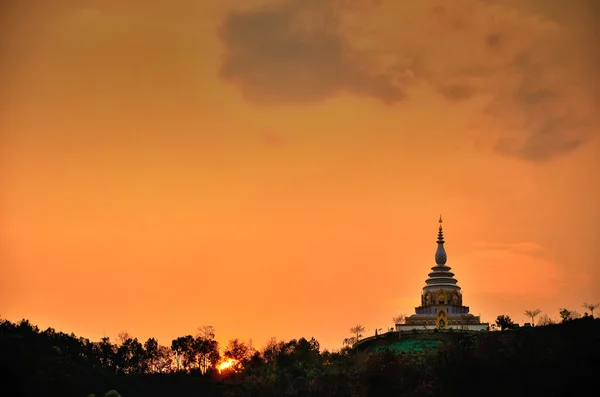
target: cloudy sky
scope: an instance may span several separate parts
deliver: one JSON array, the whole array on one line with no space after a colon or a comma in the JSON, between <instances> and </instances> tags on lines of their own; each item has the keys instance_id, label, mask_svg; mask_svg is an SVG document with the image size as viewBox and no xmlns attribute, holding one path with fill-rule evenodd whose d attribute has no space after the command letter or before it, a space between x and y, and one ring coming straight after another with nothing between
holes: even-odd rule
<instances>
[{"instance_id":1,"label":"cloudy sky","mask_svg":"<svg viewBox=\"0 0 600 397\"><path fill-rule=\"evenodd\" d=\"M24 317L44 328L48 326L94 339L124 331L143 339L154 336L164 345L204 324L214 325L220 342L237 337L261 346L270 338L316 337L325 348L339 348L350 327L361 322L371 335L375 328L391 326L394 314L413 313L434 257L438 215L443 213L448 257L471 311L490 323L503 313L522 323L524 310L538 307L554 318L562 306L583 312L582 302L599 300L600 153L598 104L600 59L597 46L600 6L595 0L428 0L399 2L395 0L203 0L7 1L0 9L0 316L16 321Z\"/></svg>"}]
</instances>

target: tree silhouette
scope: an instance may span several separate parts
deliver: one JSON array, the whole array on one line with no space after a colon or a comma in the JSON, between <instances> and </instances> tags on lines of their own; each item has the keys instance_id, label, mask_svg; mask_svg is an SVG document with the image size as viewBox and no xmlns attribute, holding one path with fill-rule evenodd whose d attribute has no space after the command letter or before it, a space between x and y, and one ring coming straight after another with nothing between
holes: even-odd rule
<instances>
[{"instance_id":1,"label":"tree silhouette","mask_svg":"<svg viewBox=\"0 0 600 397\"><path fill-rule=\"evenodd\" d=\"M170 372L172 368L173 360L173 350L166 346L159 346L158 351L157 359L155 363L156 369L157 372L162 373Z\"/></svg>"},{"instance_id":2,"label":"tree silhouette","mask_svg":"<svg viewBox=\"0 0 600 397\"><path fill-rule=\"evenodd\" d=\"M171 349L175 355L175 362L178 371L185 368L185 355L188 349L188 340L184 337L180 336L179 338L175 339L171 342Z\"/></svg>"},{"instance_id":3,"label":"tree silhouette","mask_svg":"<svg viewBox=\"0 0 600 397\"><path fill-rule=\"evenodd\" d=\"M349 331L354 334L355 337L357 342L358 342L363 335L363 331L364 332L366 328L363 326L359 324L349 329Z\"/></svg>"},{"instance_id":4,"label":"tree silhouette","mask_svg":"<svg viewBox=\"0 0 600 397\"><path fill-rule=\"evenodd\" d=\"M543 314L538 321L538 326L544 326L551 325L555 323L547 314Z\"/></svg>"},{"instance_id":5,"label":"tree silhouette","mask_svg":"<svg viewBox=\"0 0 600 397\"><path fill-rule=\"evenodd\" d=\"M126 337L128 338L122 341L116 352L116 363L118 371L126 374L131 373L140 373L145 372L145 366L144 368L145 360L144 361L145 352L143 346L137 339L137 338Z\"/></svg>"},{"instance_id":6,"label":"tree silhouette","mask_svg":"<svg viewBox=\"0 0 600 397\"><path fill-rule=\"evenodd\" d=\"M402 324L405 322L406 316L405 314L400 314L392 318L394 325L398 324Z\"/></svg>"},{"instance_id":7,"label":"tree silhouette","mask_svg":"<svg viewBox=\"0 0 600 397\"><path fill-rule=\"evenodd\" d=\"M209 325L204 325L197 328L199 332L198 332L193 343L193 347L195 354L196 364L201 373L206 373L210 367L213 367L218 361L220 357L218 348L218 344L215 339L215 330L213 326Z\"/></svg>"},{"instance_id":8,"label":"tree silhouette","mask_svg":"<svg viewBox=\"0 0 600 397\"><path fill-rule=\"evenodd\" d=\"M496 320L496 324L502 329L500 330L504 330L508 329L514 324L510 317L506 315L499 315Z\"/></svg>"},{"instance_id":9,"label":"tree silhouette","mask_svg":"<svg viewBox=\"0 0 600 397\"><path fill-rule=\"evenodd\" d=\"M262 352L262 356L265 362L270 363L275 363L277 355L279 352L279 345L276 339L277 338L271 337L267 342Z\"/></svg>"},{"instance_id":10,"label":"tree silhouette","mask_svg":"<svg viewBox=\"0 0 600 397\"><path fill-rule=\"evenodd\" d=\"M149 338L144 344L145 357L146 361L147 369L151 372L157 372L156 364L159 358L159 346L157 340L153 338Z\"/></svg>"},{"instance_id":11,"label":"tree silhouette","mask_svg":"<svg viewBox=\"0 0 600 397\"><path fill-rule=\"evenodd\" d=\"M572 311L565 308L561 308L559 312L560 316L561 316L562 322L578 319L582 316L581 315L580 313L574 310Z\"/></svg>"},{"instance_id":12,"label":"tree silhouette","mask_svg":"<svg viewBox=\"0 0 600 397\"><path fill-rule=\"evenodd\" d=\"M357 344L357 343L363 335L363 331L364 332L366 328L360 324L358 324L348 330L354 334L355 340L355 344ZM358 345L356 345L357 350L358 352Z\"/></svg>"},{"instance_id":13,"label":"tree silhouette","mask_svg":"<svg viewBox=\"0 0 600 397\"><path fill-rule=\"evenodd\" d=\"M199 332L196 336L196 337L200 336L204 338L205 339L215 339L215 330L213 326L211 325L204 325L197 328Z\"/></svg>"},{"instance_id":14,"label":"tree silhouette","mask_svg":"<svg viewBox=\"0 0 600 397\"><path fill-rule=\"evenodd\" d=\"M597 304L592 304L585 302L582 306L587 309L591 311L591 315L593 319L594 315L594 310L599 307L600 307L600 304L596 303Z\"/></svg>"},{"instance_id":15,"label":"tree silhouette","mask_svg":"<svg viewBox=\"0 0 600 397\"><path fill-rule=\"evenodd\" d=\"M193 346L196 362L197 365L201 373L206 373L208 369L216 365L220 357L219 353L218 342L212 338L200 336L197 336L193 342Z\"/></svg>"},{"instance_id":16,"label":"tree silhouette","mask_svg":"<svg viewBox=\"0 0 600 397\"><path fill-rule=\"evenodd\" d=\"M115 365L115 347L110 341L110 337L103 337L100 341L93 344L93 350L98 358L100 362L101 367L105 369L113 369Z\"/></svg>"},{"instance_id":17,"label":"tree silhouette","mask_svg":"<svg viewBox=\"0 0 600 397\"><path fill-rule=\"evenodd\" d=\"M250 350L248 346L242 341L236 338L229 341L229 342L224 352L224 357L226 358L236 360L232 367L236 371L240 371L244 367L246 363L250 358Z\"/></svg>"},{"instance_id":18,"label":"tree silhouette","mask_svg":"<svg viewBox=\"0 0 600 397\"><path fill-rule=\"evenodd\" d=\"M197 366L196 349L196 344L195 339L192 335L188 335L182 338L183 354L183 366L186 371L190 371L193 365L196 364Z\"/></svg>"},{"instance_id":19,"label":"tree silhouette","mask_svg":"<svg viewBox=\"0 0 600 397\"><path fill-rule=\"evenodd\" d=\"M122 331L118 333L117 338L117 346L119 346L123 344L126 340L131 339L131 338L130 334L126 331Z\"/></svg>"},{"instance_id":20,"label":"tree silhouette","mask_svg":"<svg viewBox=\"0 0 600 397\"><path fill-rule=\"evenodd\" d=\"M560 315L563 323L564 322L571 320L571 311L565 308L561 308L559 312Z\"/></svg>"},{"instance_id":21,"label":"tree silhouette","mask_svg":"<svg viewBox=\"0 0 600 397\"><path fill-rule=\"evenodd\" d=\"M541 312L542 311L538 308L537 308L533 310L525 310L524 314L531 318L532 322L532 326L535 326L535 322L534 321L535 317L539 315Z\"/></svg>"}]
</instances>

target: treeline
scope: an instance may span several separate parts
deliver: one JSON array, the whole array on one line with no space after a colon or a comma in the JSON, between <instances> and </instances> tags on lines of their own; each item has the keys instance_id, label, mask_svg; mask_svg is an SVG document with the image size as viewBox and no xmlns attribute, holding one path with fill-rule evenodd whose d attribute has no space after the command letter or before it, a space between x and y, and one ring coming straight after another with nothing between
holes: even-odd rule
<instances>
[{"instance_id":1,"label":"treeline","mask_svg":"<svg viewBox=\"0 0 600 397\"><path fill-rule=\"evenodd\" d=\"M12 349L21 348L34 356L69 360L104 370L108 373L127 374L166 373L178 371L191 372L195 370L205 374L215 367L220 358L219 346L211 327L201 327L201 333L195 336L189 335L174 339L170 346L161 346L154 337L142 342L126 333L120 333L116 342L112 343L108 336L97 342L71 334L59 332L51 328L42 331L24 318L18 323L12 323L7 320L0 320L0 334L3 338L3 342L10 342ZM235 358L243 344L237 340L231 340L225 351L224 356Z\"/></svg>"},{"instance_id":2,"label":"treeline","mask_svg":"<svg viewBox=\"0 0 600 397\"><path fill-rule=\"evenodd\" d=\"M271 340L260 352L240 340L231 340L224 350L224 356L237 360L231 369L220 374L215 369L220 349L209 326L195 336L189 335L173 340L170 346L161 346L152 338L142 342L123 333L114 344L107 338L95 342L49 329L42 331L25 320L15 324L5 320L0 323L0 361L4 388L23 396L103 396L108 390L117 390L122 397L153 396L221 396L230 397L311 396L320 397L355 396L359 397L414 396L527 395L563 396L581 394L593 383L600 367L600 322L591 316L554 325L525 329L473 334L460 332L446 333L446 342L436 351L397 354L392 352L371 353L345 349L336 352L322 351L317 340L304 338L288 341Z\"/></svg>"},{"instance_id":3,"label":"treeline","mask_svg":"<svg viewBox=\"0 0 600 397\"><path fill-rule=\"evenodd\" d=\"M499 315L496 320L495 324L492 324L490 328L494 330L498 329L503 330L514 328L519 328L518 324L514 323L512 319L507 315ZM561 308L558 313L559 313L562 323L574 320L577 320L582 318L581 314L575 310L570 310L565 308ZM539 316L543 312L538 308L530 310L525 310L524 313L527 317L531 318L531 323L524 324L525 327L536 326L535 318ZM594 310L600 307L598 303L593 304L587 303L583 303L583 307L591 311L591 315L584 311L583 319L590 319L594 318ZM540 318L537 323L538 326L546 326L558 323L558 321L554 320L544 313Z\"/></svg>"},{"instance_id":4,"label":"treeline","mask_svg":"<svg viewBox=\"0 0 600 397\"><path fill-rule=\"evenodd\" d=\"M193 381L182 381L193 389L199 387L206 389L207 384L217 385L215 366L221 358L213 329L209 326L201 327L197 336L188 335L174 339L169 346L161 346L154 337L143 342L122 332L114 343L107 336L96 342L71 334L59 332L52 328L41 330L24 318L18 324L0 318L0 358L1 372L23 395L40 396L46 395L83 396L94 394L101 396L108 390L129 389L135 391L137 387L145 387L139 380L146 376L172 375L181 379L182 375L190 375ZM240 352L248 353L252 349L236 339L229 342L223 354L227 358L239 359Z\"/></svg>"}]
</instances>

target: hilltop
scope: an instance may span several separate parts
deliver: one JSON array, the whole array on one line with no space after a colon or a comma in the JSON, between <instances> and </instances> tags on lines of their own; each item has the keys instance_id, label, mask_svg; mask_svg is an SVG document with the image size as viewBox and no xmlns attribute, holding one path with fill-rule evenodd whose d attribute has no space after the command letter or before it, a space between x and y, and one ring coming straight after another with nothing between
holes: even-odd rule
<instances>
[{"instance_id":1,"label":"hilltop","mask_svg":"<svg viewBox=\"0 0 600 397\"><path fill-rule=\"evenodd\" d=\"M267 397L272 396L365 396L466 396L483 394L487 396L524 395L567 396L583 393L595 379L600 368L600 320L588 317L547 326L478 333L454 332L433 332L399 340L391 335L383 336L357 350L346 348L336 352L321 351L316 340L273 341L261 351L244 350L243 344L236 342L227 348L230 355L238 354L239 366L219 374L212 365L204 372L193 361L182 361L181 367L174 364L160 370L151 361L150 344L136 345L137 338L119 345L103 342L91 342L83 338L49 330L41 331L26 321L14 324L4 320L0 325L0 368L6 389L18 390L20 396L102 396L109 390L117 390L122 397L189 396ZM128 346L139 346L133 352Z\"/></svg>"}]
</instances>

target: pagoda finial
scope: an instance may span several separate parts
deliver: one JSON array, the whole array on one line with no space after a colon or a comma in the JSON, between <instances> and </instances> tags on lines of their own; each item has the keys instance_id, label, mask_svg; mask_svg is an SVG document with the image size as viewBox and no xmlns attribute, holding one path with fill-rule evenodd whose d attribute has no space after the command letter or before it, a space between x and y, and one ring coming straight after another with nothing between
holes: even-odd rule
<instances>
[{"instance_id":1,"label":"pagoda finial","mask_svg":"<svg viewBox=\"0 0 600 397\"><path fill-rule=\"evenodd\" d=\"M447 260L447 256L444 247L444 242L445 244L442 227L442 222L443 222L441 214L440 213L439 223L439 227L437 243L438 245L435 256L436 264L441 266L445 265L445 264Z\"/></svg>"}]
</instances>

